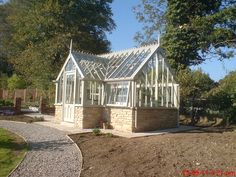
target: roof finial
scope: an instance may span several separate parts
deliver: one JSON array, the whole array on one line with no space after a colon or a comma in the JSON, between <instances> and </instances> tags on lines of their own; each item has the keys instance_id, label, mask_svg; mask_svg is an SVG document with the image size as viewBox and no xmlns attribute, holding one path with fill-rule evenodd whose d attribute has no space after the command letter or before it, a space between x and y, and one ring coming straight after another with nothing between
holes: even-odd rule
<instances>
[{"instance_id":1,"label":"roof finial","mask_svg":"<svg viewBox=\"0 0 236 177\"><path fill-rule=\"evenodd\" d=\"M71 38L70 47L70 53L72 53L72 46L73 40Z\"/></svg>"}]
</instances>

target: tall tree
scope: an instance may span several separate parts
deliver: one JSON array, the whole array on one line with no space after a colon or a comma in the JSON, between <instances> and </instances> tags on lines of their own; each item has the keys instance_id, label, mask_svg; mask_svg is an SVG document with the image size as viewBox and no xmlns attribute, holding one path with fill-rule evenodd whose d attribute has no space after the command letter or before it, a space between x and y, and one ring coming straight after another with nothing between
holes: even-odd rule
<instances>
[{"instance_id":1,"label":"tall tree","mask_svg":"<svg viewBox=\"0 0 236 177\"><path fill-rule=\"evenodd\" d=\"M185 0L142 0L142 3L134 9L137 15L139 21L145 24L145 28L144 33L138 33L135 39L139 42L149 42L154 40L154 38L158 31L161 31L163 35L162 42L163 40L163 46L166 50L167 57L172 66L177 69L185 68L188 66L200 64L209 57L217 57L220 59L233 57L233 50L226 50L229 49L236 48L236 0L197 0L193 1Z\"/></svg>"},{"instance_id":2,"label":"tall tree","mask_svg":"<svg viewBox=\"0 0 236 177\"><path fill-rule=\"evenodd\" d=\"M215 83L207 74L203 73L201 69L193 71L189 69L183 69L185 70L180 70L178 73L178 77L181 90L180 91L180 98L181 96L180 105L180 112L182 113L186 112L183 110L191 108L192 121L191 121L193 125L195 123L194 116L195 108L196 108L203 103L201 102L207 98L207 94L211 89L215 87Z\"/></svg>"},{"instance_id":3,"label":"tall tree","mask_svg":"<svg viewBox=\"0 0 236 177\"><path fill-rule=\"evenodd\" d=\"M106 38L105 31L110 32L116 27L112 19L112 14L110 6L111 0L104 0L100 1L94 0L85 1L81 0L44 0L40 1L36 0L11 0L9 4L12 12L9 14L8 21L13 28L12 39L10 45L14 50L14 52L11 56L11 62L13 63L17 73L24 76L28 82L32 83L38 87L42 87L46 90L51 80L55 78L57 73L65 59L65 58L68 53L68 47L71 39L73 39L73 48L76 49L94 53L100 53L109 51L110 42Z\"/></svg>"},{"instance_id":4,"label":"tall tree","mask_svg":"<svg viewBox=\"0 0 236 177\"><path fill-rule=\"evenodd\" d=\"M233 122L236 123L236 71L232 72L231 72L221 80L219 81L219 85L211 90L208 94L209 104L210 102L210 108L215 111L218 111L221 116L226 119L226 125L228 125Z\"/></svg>"},{"instance_id":5,"label":"tall tree","mask_svg":"<svg viewBox=\"0 0 236 177\"><path fill-rule=\"evenodd\" d=\"M9 24L6 20L7 17L9 13L9 6L8 6L5 4L0 4L0 77L3 76L3 77L6 75L11 75L12 71L12 67L8 61L7 60L9 51L6 49L8 48L6 44L7 44L11 37L11 29Z\"/></svg>"}]
</instances>

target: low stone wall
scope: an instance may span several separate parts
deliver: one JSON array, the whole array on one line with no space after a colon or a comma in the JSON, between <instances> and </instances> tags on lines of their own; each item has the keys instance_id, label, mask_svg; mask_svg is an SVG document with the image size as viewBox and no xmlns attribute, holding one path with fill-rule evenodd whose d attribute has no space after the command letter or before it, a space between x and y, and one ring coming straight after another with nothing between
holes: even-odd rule
<instances>
[{"instance_id":1,"label":"low stone wall","mask_svg":"<svg viewBox=\"0 0 236 177\"><path fill-rule=\"evenodd\" d=\"M128 108L124 108L110 107L106 107L104 112L105 116L105 118L109 123L112 129L120 131L128 132L132 132L133 131L134 123L134 109Z\"/></svg>"},{"instance_id":2,"label":"low stone wall","mask_svg":"<svg viewBox=\"0 0 236 177\"><path fill-rule=\"evenodd\" d=\"M62 113L63 111L62 110L63 106L61 105L55 105L55 122L57 123L61 123L62 119Z\"/></svg>"},{"instance_id":3,"label":"low stone wall","mask_svg":"<svg viewBox=\"0 0 236 177\"><path fill-rule=\"evenodd\" d=\"M119 131L128 132L132 132L151 131L159 129L173 128L178 126L178 110L173 108L141 108L107 107L87 107L75 106L74 119L75 128L76 127L84 129L94 128L100 126L102 122L107 121L112 129ZM56 122L60 123L63 119L62 118L62 105L55 105L56 110L55 113L55 118Z\"/></svg>"},{"instance_id":4,"label":"low stone wall","mask_svg":"<svg viewBox=\"0 0 236 177\"><path fill-rule=\"evenodd\" d=\"M82 128L83 128L83 107L79 106L76 106L75 109L74 113L75 119L74 117L75 127Z\"/></svg>"},{"instance_id":5,"label":"low stone wall","mask_svg":"<svg viewBox=\"0 0 236 177\"><path fill-rule=\"evenodd\" d=\"M104 108L102 107L83 107L83 127L81 127L85 129L90 128L92 128L99 127L101 122L103 119L103 112Z\"/></svg>"},{"instance_id":6,"label":"low stone wall","mask_svg":"<svg viewBox=\"0 0 236 177\"><path fill-rule=\"evenodd\" d=\"M146 131L151 131L161 129L174 128L178 126L178 110L173 108L136 108L135 112L136 116L135 126L134 130L135 132Z\"/></svg>"}]
</instances>

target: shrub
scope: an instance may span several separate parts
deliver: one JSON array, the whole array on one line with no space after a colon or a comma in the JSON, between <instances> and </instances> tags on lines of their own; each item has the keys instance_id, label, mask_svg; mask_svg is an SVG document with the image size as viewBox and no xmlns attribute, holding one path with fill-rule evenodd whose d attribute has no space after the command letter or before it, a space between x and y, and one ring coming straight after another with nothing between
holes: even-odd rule
<instances>
[{"instance_id":1,"label":"shrub","mask_svg":"<svg viewBox=\"0 0 236 177\"><path fill-rule=\"evenodd\" d=\"M111 133L106 133L106 136L108 137L112 137L115 136Z\"/></svg>"},{"instance_id":2,"label":"shrub","mask_svg":"<svg viewBox=\"0 0 236 177\"><path fill-rule=\"evenodd\" d=\"M101 130L99 128L95 128L93 129L93 133L95 136L99 136L101 134Z\"/></svg>"},{"instance_id":3,"label":"shrub","mask_svg":"<svg viewBox=\"0 0 236 177\"><path fill-rule=\"evenodd\" d=\"M0 100L0 107L3 106L13 106L14 105L13 102L12 102L8 100Z\"/></svg>"},{"instance_id":4,"label":"shrub","mask_svg":"<svg viewBox=\"0 0 236 177\"><path fill-rule=\"evenodd\" d=\"M8 89L12 90L17 89L24 89L26 86L26 84L24 80L15 74L7 80L8 85Z\"/></svg>"}]
</instances>

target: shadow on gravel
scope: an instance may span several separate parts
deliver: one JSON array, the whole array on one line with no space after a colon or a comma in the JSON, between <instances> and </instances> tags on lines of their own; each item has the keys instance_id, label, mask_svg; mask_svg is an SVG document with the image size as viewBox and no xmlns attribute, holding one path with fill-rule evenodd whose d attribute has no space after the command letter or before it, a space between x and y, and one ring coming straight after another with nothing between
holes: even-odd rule
<instances>
[{"instance_id":1,"label":"shadow on gravel","mask_svg":"<svg viewBox=\"0 0 236 177\"><path fill-rule=\"evenodd\" d=\"M64 151L65 147L72 146L73 144L72 142L64 140L52 140L54 141L50 141L34 142L29 142L29 150L34 151L56 151L54 150L60 151Z\"/></svg>"}]
</instances>

